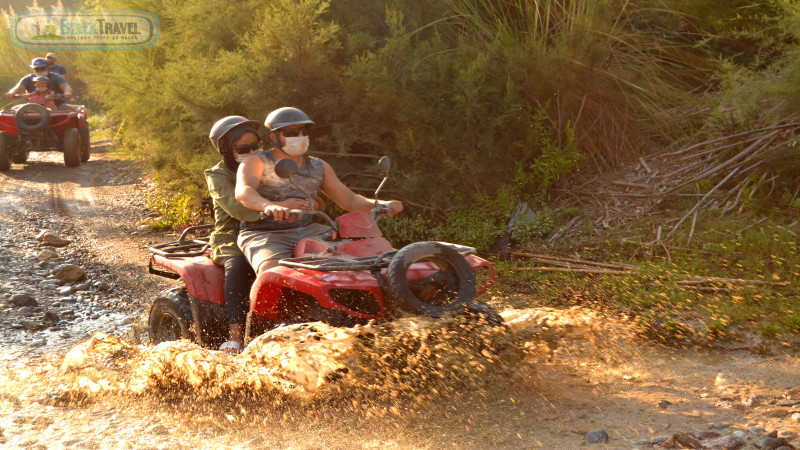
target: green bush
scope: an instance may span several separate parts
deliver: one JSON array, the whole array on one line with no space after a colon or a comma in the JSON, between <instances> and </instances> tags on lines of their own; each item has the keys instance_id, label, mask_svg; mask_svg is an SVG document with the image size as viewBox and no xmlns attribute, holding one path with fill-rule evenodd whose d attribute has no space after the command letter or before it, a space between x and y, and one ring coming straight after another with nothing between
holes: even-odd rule
<instances>
[{"instance_id":1,"label":"green bush","mask_svg":"<svg viewBox=\"0 0 800 450\"><path fill-rule=\"evenodd\" d=\"M290 105L306 110L316 122L311 149L346 155L350 153L388 154L395 160L394 189L411 206L406 230L396 227L398 239L416 239L423 234L484 245L500 233L516 200L531 200L589 160L601 167L687 137L701 124L702 115L681 113L697 110L717 73L723 89L751 77L733 57L726 67L723 59L734 37L757 33L756 28L737 24L741 15L762 24L778 15L795 26L793 9L776 3L651 0L640 2L538 1L434 0L421 9L415 0L383 0L242 0L233 7L221 0L193 3L158 0L89 0L87 8L147 10L158 14L162 35L157 46L136 52L76 51L66 54L69 69L85 84L85 98L99 106L109 119L124 125L122 137L140 159L151 162L159 180L188 194L196 207L204 195L203 169L218 158L206 137L213 122L226 115L239 114L261 121L274 108ZM0 68L0 79L25 69L26 53L6 45L0 51L10 69ZM769 53L768 62L783 61L782 95L789 99L797 65ZM499 191L509 195L507 206L493 206L485 217L473 212L470 206L488 202ZM771 27L753 42L780 42L783 50L791 47L791 40ZM747 60L748 71L767 66L753 62L763 49ZM742 110L737 123L744 123L748 113Z\"/></svg>"}]
</instances>

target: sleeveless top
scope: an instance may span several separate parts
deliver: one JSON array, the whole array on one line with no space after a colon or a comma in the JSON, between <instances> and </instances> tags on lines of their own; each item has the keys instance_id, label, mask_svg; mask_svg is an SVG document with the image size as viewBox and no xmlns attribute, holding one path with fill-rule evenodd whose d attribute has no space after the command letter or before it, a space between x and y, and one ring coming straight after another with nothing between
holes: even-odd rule
<instances>
[{"instance_id":1,"label":"sleeveless top","mask_svg":"<svg viewBox=\"0 0 800 450\"><path fill-rule=\"evenodd\" d=\"M322 183L324 175L324 164L319 158L308 156L303 157L303 164L292 178L293 183L287 179L280 178L275 172L276 161L272 148L256 154L264 164L264 169L261 176L257 192L269 201L278 202L291 198L300 198L315 197ZM273 231L309 226L312 222L311 216L305 216L302 220L293 222L273 220L270 216L255 222L242 222L241 229L246 230Z\"/></svg>"}]
</instances>

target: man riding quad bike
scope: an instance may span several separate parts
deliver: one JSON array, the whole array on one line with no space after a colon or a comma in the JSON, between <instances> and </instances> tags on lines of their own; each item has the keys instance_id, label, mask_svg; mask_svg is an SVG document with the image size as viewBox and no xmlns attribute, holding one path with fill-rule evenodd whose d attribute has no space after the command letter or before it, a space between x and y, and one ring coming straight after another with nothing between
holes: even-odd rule
<instances>
[{"instance_id":1,"label":"man riding quad bike","mask_svg":"<svg viewBox=\"0 0 800 450\"><path fill-rule=\"evenodd\" d=\"M0 115L0 171L10 170L11 163L26 163L30 151L58 151L64 153L65 166L75 167L88 160L90 155L90 143L85 108L78 106L70 105L66 102L73 97L71 88L66 80L57 73L48 73L47 62L44 58L35 58L30 66L35 73L22 78L5 96L10 99L27 98L35 101L1 110ZM56 109L49 109L45 103L52 101Z\"/></svg>"},{"instance_id":2,"label":"man riding quad bike","mask_svg":"<svg viewBox=\"0 0 800 450\"><path fill-rule=\"evenodd\" d=\"M501 318L485 304L476 302L475 297L484 292L494 281L494 271L489 262L475 255L474 248L440 242L417 242L397 250L383 237L377 223L381 218L391 216L388 207L376 200L389 172L389 158L384 156L379 163L379 171L384 178L375 193L375 206L369 214L359 211L344 214L333 220L325 213L310 207L306 210L290 210L294 221L304 216L316 216L332 228L328 235L305 238L297 244L292 255L259 274L252 286L245 330L245 345L254 336L281 324L320 321L336 326L350 326L389 319L405 312L437 317L471 311L493 321L502 322ZM150 273L183 280L184 286L163 291L152 303L149 319L150 340L155 343L179 339L190 339L204 346L215 347L227 336L223 288L223 268L210 261L207 240L188 237L193 232L207 230L209 226L188 227L177 241L151 247ZM279 177L294 181L297 165L289 158L276 163L275 170Z\"/></svg>"}]
</instances>

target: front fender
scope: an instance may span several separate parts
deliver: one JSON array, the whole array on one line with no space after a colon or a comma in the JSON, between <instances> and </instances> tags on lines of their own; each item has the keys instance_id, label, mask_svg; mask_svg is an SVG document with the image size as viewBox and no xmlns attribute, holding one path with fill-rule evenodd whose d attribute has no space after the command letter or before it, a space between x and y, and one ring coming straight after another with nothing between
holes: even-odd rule
<instances>
[{"instance_id":1,"label":"front fender","mask_svg":"<svg viewBox=\"0 0 800 450\"><path fill-rule=\"evenodd\" d=\"M343 312L351 316L368 320L372 319L380 320L385 317L386 312L382 290L378 280L370 273L363 271L341 271L323 272L301 269L294 269L282 266L277 266L262 272L254 283L251 292L251 304L250 309L256 317L274 320L280 320L280 311L290 309L280 303L292 296L282 296L282 291L286 289L304 293L314 297L319 305L326 308ZM331 290L339 290L364 291L372 295L379 306L379 314L370 314L356 311L336 301L331 294Z\"/></svg>"}]
</instances>

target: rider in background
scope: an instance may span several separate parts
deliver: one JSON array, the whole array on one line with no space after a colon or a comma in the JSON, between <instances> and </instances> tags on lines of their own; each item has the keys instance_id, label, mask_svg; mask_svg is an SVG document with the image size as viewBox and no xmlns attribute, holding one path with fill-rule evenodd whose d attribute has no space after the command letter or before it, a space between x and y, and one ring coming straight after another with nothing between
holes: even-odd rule
<instances>
[{"instance_id":1,"label":"rider in background","mask_svg":"<svg viewBox=\"0 0 800 450\"><path fill-rule=\"evenodd\" d=\"M261 142L257 133L259 123L240 116L228 116L218 121L213 125L209 137L213 145L222 156L222 161L205 171L209 192L212 198L215 223L210 239L211 257L214 263L225 267L224 294L229 327L229 338L219 349L230 354L241 353L243 341L243 326L249 306L249 291L256 274L237 245L240 221L256 221L261 219L262 214L245 207L235 199L236 171L241 161L252 153L261 149Z\"/></svg>"},{"instance_id":2,"label":"rider in background","mask_svg":"<svg viewBox=\"0 0 800 450\"><path fill-rule=\"evenodd\" d=\"M315 123L302 111L296 108L284 107L271 112L265 122L273 148L259 153L245 160L240 166L237 174L236 197L243 205L255 211L264 212L265 216L262 220L243 222L238 242L248 260L258 273L277 265L280 259L292 256L296 244L303 238L323 235L331 229L327 226L311 222L310 215L295 221L290 220L289 209L309 210L313 201L319 190L345 210L369 212L375 205L375 201L354 193L341 182L330 165L318 158L306 155L309 144L309 126ZM285 158L293 159L299 168L292 182L275 175L275 164ZM403 203L397 200L379 202L391 208L391 215L403 211Z\"/></svg>"},{"instance_id":3,"label":"rider in background","mask_svg":"<svg viewBox=\"0 0 800 450\"><path fill-rule=\"evenodd\" d=\"M31 93L37 90L33 81L34 77L48 77L48 88L56 94L63 94L64 100L55 100L56 106L60 109L71 110L72 108L66 104L66 100L72 99L72 89L67 80L57 73L49 73L46 58L34 58L29 66L35 72L20 79L19 83L6 93L7 98L12 99L26 92Z\"/></svg>"},{"instance_id":4,"label":"rider in background","mask_svg":"<svg viewBox=\"0 0 800 450\"><path fill-rule=\"evenodd\" d=\"M70 80L67 74L66 68L62 65L56 64L56 55L53 53L47 53L46 58L48 65L49 72L54 73L58 73L68 81Z\"/></svg>"}]
</instances>

